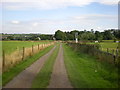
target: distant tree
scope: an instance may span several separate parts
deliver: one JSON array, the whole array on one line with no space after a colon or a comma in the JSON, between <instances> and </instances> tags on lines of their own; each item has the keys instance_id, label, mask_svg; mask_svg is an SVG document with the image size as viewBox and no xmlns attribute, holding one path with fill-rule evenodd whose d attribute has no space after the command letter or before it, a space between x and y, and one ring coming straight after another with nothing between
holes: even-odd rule
<instances>
[{"instance_id":1,"label":"distant tree","mask_svg":"<svg viewBox=\"0 0 120 90\"><path fill-rule=\"evenodd\" d=\"M116 39L120 39L120 30L114 30L113 33Z\"/></svg>"},{"instance_id":2,"label":"distant tree","mask_svg":"<svg viewBox=\"0 0 120 90\"><path fill-rule=\"evenodd\" d=\"M91 32L87 31L87 32L82 33L84 34L79 35L79 39L82 40L94 40L95 38L95 34Z\"/></svg>"},{"instance_id":3,"label":"distant tree","mask_svg":"<svg viewBox=\"0 0 120 90\"><path fill-rule=\"evenodd\" d=\"M97 40L101 41L103 39L103 35L98 31L95 31L95 40Z\"/></svg>"},{"instance_id":4,"label":"distant tree","mask_svg":"<svg viewBox=\"0 0 120 90\"><path fill-rule=\"evenodd\" d=\"M79 31L78 30L74 30L70 32L71 36L73 39L74 41L75 39L75 35L77 32L79 36Z\"/></svg>"},{"instance_id":5,"label":"distant tree","mask_svg":"<svg viewBox=\"0 0 120 90\"><path fill-rule=\"evenodd\" d=\"M53 36L51 35L47 35L43 34L39 36L37 36L41 38L41 40L52 40L53 38Z\"/></svg>"},{"instance_id":6,"label":"distant tree","mask_svg":"<svg viewBox=\"0 0 120 90\"><path fill-rule=\"evenodd\" d=\"M89 37L87 33L85 33L81 34L82 35L78 38L81 40L88 40Z\"/></svg>"},{"instance_id":7,"label":"distant tree","mask_svg":"<svg viewBox=\"0 0 120 90\"><path fill-rule=\"evenodd\" d=\"M88 40L95 40L95 34L93 32L91 32L89 33L88 34L89 37Z\"/></svg>"},{"instance_id":8,"label":"distant tree","mask_svg":"<svg viewBox=\"0 0 120 90\"><path fill-rule=\"evenodd\" d=\"M91 29L91 33L94 33L94 31L95 30Z\"/></svg>"},{"instance_id":9,"label":"distant tree","mask_svg":"<svg viewBox=\"0 0 120 90\"><path fill-rule=\"evenodd\" d=\"M71 34L69 33L71 32L66 32L67 41L68 40L74 40L74 36Z\"/></svg>"},{"instance_id":10,"label":"distant tree","mask_svg":"<svg viewBox=\"0 0 120 90\"><path fill-rule=\"evenodd\" d=\"M63 32L59 30L55 32L55 36L56 40L67 40L66 34Z\"/></svg>"},{"instance_id":11,"label":"distant tree","mask_svg":"<svg viewBox=\"0 0 120 90\"><path fill-rule=\"evenodd\" d=\"M114 36L111 32L112 31L106 30L105 29L103 39L106 40L111 40L115 37Z\"/></svg>"},{"instance_id":12,"label":"distant tree","mask_svg":"<svg viewBox=\"0 0 120 90\"><path fill-rule=\"evenodd\" d=\"M8 36L7 39L10 40L14 40L14 37L12 36Z\"/></svg>"}]
</instances>

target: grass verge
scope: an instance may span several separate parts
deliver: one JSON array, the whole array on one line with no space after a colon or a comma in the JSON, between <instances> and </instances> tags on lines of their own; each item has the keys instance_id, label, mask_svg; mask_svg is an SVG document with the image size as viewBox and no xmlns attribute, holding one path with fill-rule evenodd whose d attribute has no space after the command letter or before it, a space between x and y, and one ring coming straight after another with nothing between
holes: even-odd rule
<instances>
[{"instance_id":1,"label":"grass verge","mask_svg":"<svg viewBox=\"0 0 120 90\"><path fill-rule=\"evenodd\" d=\"M117 68L114 67L109 64L100 62L96 60L96 58L92 56L86 55L88 54L79 53L74 51L68 46L64 44L63 43L64 51L65 64L68 74L69 78L72 84L75 88L117 88L118 86L117 80L118 82L118 77Z\"/></svg>"},{"instance_id":2,"label":"grass verge","mask_svg":"<svg viewBox=\"0 0 120 90\"><path fill-rule=\"evenodd\" d=\"M15 66L11 68L6 72L5 71L2 75L2 86L3 86L11 80L22 71L29 66L34 62L40 58L42 56L48 52L53 48L53 44L52 46L50 46L42 50L38 53L30 57L25 60L20 62L20 63Z\"/></svg>"},{"instance_id":3,"label":"grass verge","mask_svg":"<svg viewBox=\"0 0 120 90\"><path fill-rule=\"evenodd\" d=\"M49 58L45 63L44 65L38 74L33 82L32 87L33 88L46 88L49 84L49 83L51 76L53 68L54 63L58 54L59 48L59 43L56 48L52 54Z\"/></svg>"}]
</instances>

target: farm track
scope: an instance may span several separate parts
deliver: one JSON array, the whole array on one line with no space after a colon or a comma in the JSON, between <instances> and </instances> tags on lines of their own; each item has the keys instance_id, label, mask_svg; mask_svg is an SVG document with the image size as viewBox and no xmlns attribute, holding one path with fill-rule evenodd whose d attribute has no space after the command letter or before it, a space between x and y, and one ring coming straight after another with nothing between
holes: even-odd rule
<instances>
[{"instance_id":1,"label":"farm track","mask_svg":"<svg viewBox=\"0 0 120 90\"><path fill-rule=\"evenodd\" d=\"M50 83L48 87L49 88L74 88L72 87L67 75L66 69L64 63L63 50L63 48L61 44L60 47L59 52L54 65L53 67L53 71L51 76Z\"/></svg>"},{"instance_id":2,"label":"farm track","mask_svg":"<svg viewBox=\"0 0 120 90\"><path fill-rule=\"evenodd\" d=\"M32 82L38 73L41 69L45 62L49 57L52 53L56 47L55 45L55 47L51 49L48 53L43 56L38 60L35 62L30 66L23 71L12 80L7 84L6 83L5 87L2 88L30 88L32 84Z\"/></svg>"}]
</instances>

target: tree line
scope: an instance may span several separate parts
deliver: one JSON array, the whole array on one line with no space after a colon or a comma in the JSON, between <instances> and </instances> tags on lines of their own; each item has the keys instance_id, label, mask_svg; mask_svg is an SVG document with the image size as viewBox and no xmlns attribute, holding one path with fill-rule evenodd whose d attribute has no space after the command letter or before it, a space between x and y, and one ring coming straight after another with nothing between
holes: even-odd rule
<instances>
[{"instance_id":1,"label":"tree line","mask_svg":"<svg viewBox=\"0 0 120 90\"><path fill-rule=\"evenodd\" d=\"M106 40L119 40L120 38L120 30L116 29L105 30L102 32L98 31L94 31L92 28L91 31L87 31L85 30L83 31L75 30L68 32L64 32L60 30L58 30L55 32L55 36L56 40L65 40L63 41L70 40L75 40L75 35L77 32L78 36L77 36L79 40L99 40L97 41Z\"/></svg>"},{"instance_id":2,"label":"tree line","mask_svg":"<svg viewBox=\"0 0 120 90\"><path fill-rule=\"evenodd\" d=\"M53 40L54 35L38 34L3 34L2 32L2 40L18 40L22 41L33 40L37 41L38 40Z\"/></svg>"},{"instance_id":3,"label":"tree line","mask_svg":"<svg viewBox=\"0 0 120 90\"><path fill-rule=\"evenodd\" d=\"M94 31L92 28L91 31L84 30L84 31L75 30L67 32L62 32L64 31L58 30L54 33L56 34L47 35L49 34L3 34L5 33L0 34L1 37L2 35L2 39L0 40L23 40L21 41L28 40L56 40L54 39L59 40L64 40L62 41L71 40L75 40L75 34L77 33L78 40L99 40L97 41L106 40L120 40L120 30L116 29L105 30L102 32L98 31Z\"/></svg>"}]
</instances>

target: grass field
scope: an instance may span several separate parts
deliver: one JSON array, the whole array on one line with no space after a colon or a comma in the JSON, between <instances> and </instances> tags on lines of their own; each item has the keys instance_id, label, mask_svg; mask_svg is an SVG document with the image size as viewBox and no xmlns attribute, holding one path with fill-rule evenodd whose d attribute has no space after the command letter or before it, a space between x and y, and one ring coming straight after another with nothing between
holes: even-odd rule
<instances>
[{"instance_id":1,"label":"grass field","mask_svg":"<svg viewBox=\"0 0 120 90\"><path fill-rule=\"evenodd\" d=\"M68 46L64 44L63 47L64 45L64 53L65 63L69 78L72 84L75 88L114 88L118 87L117 83L118 77L117 68L116 68L113 66L106 63L104 63L97 61L95 57L91 56L81 53L76 52L72 50L73 49Z\"/></svg>"},{"instance_id":2,"label":"grass field","mask_svg":"<svg viewBox=\"0 0 120 90\"><path fill-rule=\"evenodd\" d=\"M8 54L16 50L17 48L20 49L24 47L32 47L32 45L44 44L50 42L48 41L2 41L2 50L6 51L4 52Z\"/></svg>"},{"instance_id":3,"label":"grass field","mask_svg":"<svg viewBox=\"0 0 120 90\"><path fill-rule=\"evenodd\" d=\"M110 53L112 53L113 49L116 50L117 46L118 48L118 43L112 43L114 42L110 43L100 43L101 46L103 51L107 51L107 47L108 48Z\"/></svg>"},{"instance_id":4,"label":"grass field","mask_svg":"<svg viewBox=\"0 0 120 90\"><path fill-rule=\"evenodd\" d=\"M54 63L56 59L59 49L59 43L56 47L56 48L52 54L49 58L45 63L41 70L38 74L33 82L32 87L33 88L46 88L49 84L49 83L51 76L53 68Z\"/></svg>"},{"instance_id":5,"label":"grass field","mask_svg":"<svg viewBox=\"0 0 120 90\"><path fill-rule=\"evenodd\" d=\"M99 44L101 46L101 50L107 52L107 47L109 49L109 53L113 53L113 48L114 50L114 54L117 47L118 47L118 43L113 42L113 40L103 40L103 42L97 43L87 43L90 44Z\"/></svg>"},{"instance_id":6,"label":"grass field","mask_svg":"<svg viewBox=\"0 0 120 90\"><path fill-rule=\"evenodd\" d=\"M52 46L54 45L50 46L42 50L38 53L30 57L25 60L20 62L20 63L15 66L11 68L6 72L5 71L2 75L2 84L3 86L7 83L13 78L17 75L23 70L29 66L34 62L39 59L39 58L45 54L49 51L52 50L50 49L54 47Z\"/></svg>"}]
</instances>

